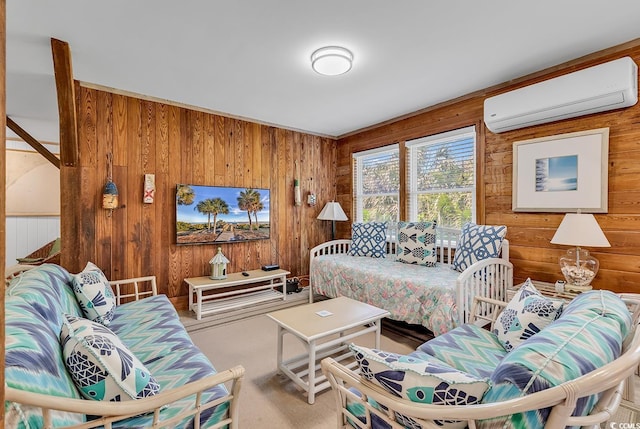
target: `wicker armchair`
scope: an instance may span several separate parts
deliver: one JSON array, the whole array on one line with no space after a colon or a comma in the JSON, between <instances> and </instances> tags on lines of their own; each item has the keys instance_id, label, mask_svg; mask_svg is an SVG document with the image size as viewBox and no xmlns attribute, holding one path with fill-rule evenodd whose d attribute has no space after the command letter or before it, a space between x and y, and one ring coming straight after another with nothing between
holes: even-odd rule
<instances>
[{"instance_id":1,"label":"wicker armchair","mask_svg":"<svg viewBox=\"0 0 640 429\"><path fill-rule=\"evenodd\" d=\"M322 370L327 377L334 392L337 406L337 428L368 429L378 427L375 421L393 429L405 428L397 420L398 413L408 417L425 428L435 428L437 420L460 420L466 422L469 428L477 428L480 420L550 407L551 411L544 427L560 429L569 426L579 426L593 428L610 419L620 404L622 398L632 392L625 391L625 382L636 370L640 361L640 329L636 329L640 318L640 295L621 294L632 314L632 329L623 345L622 355L610 363L585 375L552 388L521 397L500 402L471 405L444 405L422 404L398 398L331 358L325 358L321 363ZM474 297L474 315L482 314L481 308L494 307L490 317L476 317L472 322L489 322L492 326L499 311L506 303L479 297ZM601 393L599 401L588 416L571 416L578 398ZM361 420L352 413L354 404L365 412ZM354 387L359 393L354 392Z\"/></svg>"}]
</instances>

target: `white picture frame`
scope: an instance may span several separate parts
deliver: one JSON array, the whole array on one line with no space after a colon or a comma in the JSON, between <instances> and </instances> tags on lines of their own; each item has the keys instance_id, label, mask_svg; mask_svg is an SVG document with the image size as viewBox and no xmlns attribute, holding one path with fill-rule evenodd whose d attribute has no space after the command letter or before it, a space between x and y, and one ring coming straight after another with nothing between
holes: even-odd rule
<instances>
[{"instance_id":1,"label":"white picture frame","mask_svg":"<svg viewBox=\"0 0 640 429\"><path fill-rule=\"evenodd\" d=\"M608 154L609 128L601 128L592 130L563 134L515 142L513 146L513 179L512 210L516 212L575 212L579 209L586 213L606 213L608 209Z\"/></svg>"}]
</instances>

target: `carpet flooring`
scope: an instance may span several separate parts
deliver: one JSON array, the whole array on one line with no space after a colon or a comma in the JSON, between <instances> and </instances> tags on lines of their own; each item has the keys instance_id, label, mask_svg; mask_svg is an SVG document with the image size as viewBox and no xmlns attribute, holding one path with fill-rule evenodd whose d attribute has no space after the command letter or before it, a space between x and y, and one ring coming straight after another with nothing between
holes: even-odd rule
<instances>
[{"instance_id":1,"label":"carpet flooring","mask_svg":"<svg viewBox=\"0 0 640 429\"><path fill-rule=\"evenodd\" d=\"M311 405L307 403L306 396L288 377L278 373L276 367L277 325L265 315L259 315L189 333L194 342L220 371L238 364L243 365L246 371L240 395L240 427L250 429L256 428L273 429L297 428L304 429L328 429L337 427L336 405L333 393L328 389L316 395L315 403ZM407 353L415 349L420 343L384 329L381 339L381 348L401 353ZM303 353L305 349L300 341L290 335L284 335L284 359ZM368 334L355 339L355 343L368 347L374 347L374 334Z\"/></svg>"}]
</instances>

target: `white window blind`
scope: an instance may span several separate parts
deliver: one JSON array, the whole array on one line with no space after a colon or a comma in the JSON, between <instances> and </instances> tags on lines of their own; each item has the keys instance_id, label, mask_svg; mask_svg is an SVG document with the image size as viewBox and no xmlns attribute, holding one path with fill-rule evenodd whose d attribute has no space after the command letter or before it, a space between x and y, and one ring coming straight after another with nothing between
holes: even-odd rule
<instances>
[{"instance_id":1,"label":"white window blind","mask_svg":"<svg viewBox=\"0 0 640 429\"><path fill-rule=\"evenodd\" d=\"M354 211L357 222L382 221L397 221L399 214L399 151L398 144L353 154Z\"/></svg>"},{"instance_id":2,"label":"white window blind","mask_svg":"<svg viewBox=\"0 0 640 429\"><path fill-rule=\"evenodd\" d=\"M476 137L475 126L417 139L406 142L407 152L407 183L409 183L409 220L414 221L426 221L435 220L439 226L460 228L465 222L475 220Z\"/></svg>"}]
</instances>

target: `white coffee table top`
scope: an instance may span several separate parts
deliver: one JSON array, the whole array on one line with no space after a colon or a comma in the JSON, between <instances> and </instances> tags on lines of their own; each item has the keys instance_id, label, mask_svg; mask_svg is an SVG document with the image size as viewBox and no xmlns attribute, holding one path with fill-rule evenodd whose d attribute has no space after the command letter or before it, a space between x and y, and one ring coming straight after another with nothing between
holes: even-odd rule
<instances>
[{"instance_id":1,"label":"white coffee table top","mask_svg":"<svg viewBox=\"0 0 640 429\"><path fill-rule=\"evenodd\" d=\"M266 314L274 321L287 330L305 341L310 342L322 337L336 333L377 320L389 315L388 311L345 297L339 297L310 304L287 308ZM323 317L317 312L327 312L332 313Z\"/></svg>"}]
</instances>

